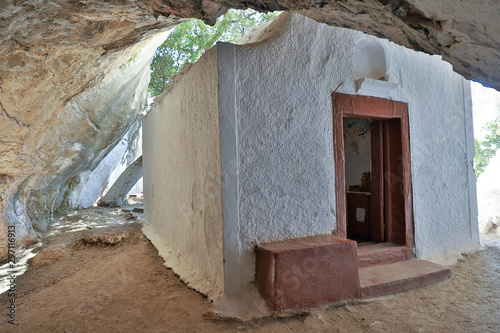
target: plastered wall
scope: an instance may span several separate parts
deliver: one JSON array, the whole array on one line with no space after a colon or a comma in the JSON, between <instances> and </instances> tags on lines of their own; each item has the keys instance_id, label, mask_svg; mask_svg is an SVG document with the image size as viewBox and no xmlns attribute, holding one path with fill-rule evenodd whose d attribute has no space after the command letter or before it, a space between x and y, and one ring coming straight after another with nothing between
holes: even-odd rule
<instances>
[{"instance_id":1,"label":"plastered wall","mask_svg":"<svg viewBox=\"0 0 500 333\"><path fill-rule=\"evenodd\" d=\"M222 186L219 123L217 101L217 47L209 51L194 65L183 70L162 96L156 99L154 108L143 120L144 185L145 209L144 232L158 250L167 263L187 284L214 299L222 295L223 288L222 219Z\"/></svg>"},{"instance_id":2,"label":"plastered wall","mask_svg":"<svg viewBox=\"0 0 500 333\"><path fill-rule=\"evenodd\" d=\"M232 258L225 263L226 289L232 291L244 287L254 279L254 247L256 243L330 233L336 229L335 212L335 197L331 94L336 88L338 92L356 94L352 68L352 56L355 43L362 38L374 38L355 31L327 26L298 15L293 15L290 20L272 41L255 45L219 45L219 67L223 57L225 66L223 79L219 76L219 99L222 91L233 97L218 100L221 117L228 120L224 126L230 129L228 149L222 149L223 160L232 161L236 176L223 175L226 189L230 189L230 196L224 195L224 207L237 205L238 210L224 216L224 253ZM410 125L415 235L417 256L448 264L464 252L478 247L477 217L475 195L475 184L472 171L473 147L469 83L452 71L452 67L438 57L412 51L383 40L379 40L386 53L388 81L399 84L390 97L408 104Z\"/></svg>"}]
</instances>

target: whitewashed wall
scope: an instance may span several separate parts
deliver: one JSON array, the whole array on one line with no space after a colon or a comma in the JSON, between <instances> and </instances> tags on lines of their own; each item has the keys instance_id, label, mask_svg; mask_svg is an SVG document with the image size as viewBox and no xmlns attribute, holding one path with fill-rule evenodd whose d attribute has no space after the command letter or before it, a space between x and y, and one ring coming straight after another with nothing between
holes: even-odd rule
<instances>
[{"instance_id":1,"label":"whitewashed wall","mask_svg":"<svg viewBox=\"0 0 500 333\"><path fill-rule=\"evenodd\" d=\"M405 49L392 43L386 42L384 48L389 56L388 71L389 80L399 84L399 88L392 95L393 99L408 103L409 113L413 195L416 253L418 257L445 264L453 264L462 253L479 248L479 239L477 211L476 179L473 168L474 149L470 82L452 71L451 65L442 61L439 56L431 56Z\"/></svg>"},{"instance_id":2,"label":"whitewashed wall","mask_svg":"<svg viewBox=\"0 0 500 333\"><path fill-rule=\"evenodd\" d=\"M143 154L145 210L144 233L153 243L170 267L190 286L215 299L223 294L222 214L222 186L219 123L217 103L217 49L215 48L206 53L196 64L183 71L161 97L156 99L156 104L143 120Z\"/></svg>"},{"instance_id":3,"label":"whitewashed wall","mask_svg":"<svg viewBox=\"0 0 500 333\"><path fill-rule=\"evenodd\" d=\"M254 247L256 243L330 233L335 230L335 196L331 93L341 84L337 92L356 94L352 66L353 47L360 38L374 38L355 31L328 26L294 14L273 42L255 45L239 45L219 44L219 105L220 117L227 120L220 127L232 129L231 135L222 137L222 157L236 169L237 177L224 175L224 207L237 205L239 211L224 215L224 255L232 258L225 265L225 287L227 291L234 291L244 287L254 279ZM478 247L477 212L475 197L475 181L472 170L473 148L470 91L469 84L438 56L430 56L403 48L384 40L379 40L386 53L389 81L399 85L392 93L392 99L408 103L410 124L415 235L417 256L444 263L454 261L461 253ZM222 92L230 97L220 99Z\"/></svg>"},{"instance_id":4,"label":"whitewashed wall","mask_svg":"<svg viewBox=\"0 0 500 333\"><path fill-rule=\"evenodd\" d=\"M146 210L145 233L176 272L195 288L211 296L239 292L254 280L254 248L257 243L330 233L336 229L336 220L331 93L338 88L338 92L355 94L352 60L354 46L361 38L374 38L355 31L327 26L294 14L280 32L268 42L249 45L219 44L180 77L159 100L144 122L144 175ZM473 154L470 85L439 57L412 51L383 40L378 40L386 52L388 81L399 84L390 97L408 104L409 110L416 256L443 263L452 263L463 252L479 247Z\"/></svg>"}]
</instances>

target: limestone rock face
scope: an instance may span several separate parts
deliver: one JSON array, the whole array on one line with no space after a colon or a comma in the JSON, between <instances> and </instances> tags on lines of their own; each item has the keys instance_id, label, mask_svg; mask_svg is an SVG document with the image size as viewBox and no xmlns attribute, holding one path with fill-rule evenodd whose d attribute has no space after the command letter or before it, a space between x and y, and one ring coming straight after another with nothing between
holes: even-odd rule
<instances>
[{"instance_id":1,"label":"limestone rock face","mask_svg":"<svg viewBox=\"0 0 500 333\"><path fill-rule=\"evenodd\" d=\"M168 36L164 32L178 22L177 18L154 17L147 1L18 1L7 0L0 3L0 241L0 259L6 251L6 225L16 225L16 243L23 245L46 228L49 219L59 206L65 207L72 188L78 184L80 173L94 168L137 120L138 114L145 106L149 75L148 64L157 46Z\"/></svg>"}]
</instances>

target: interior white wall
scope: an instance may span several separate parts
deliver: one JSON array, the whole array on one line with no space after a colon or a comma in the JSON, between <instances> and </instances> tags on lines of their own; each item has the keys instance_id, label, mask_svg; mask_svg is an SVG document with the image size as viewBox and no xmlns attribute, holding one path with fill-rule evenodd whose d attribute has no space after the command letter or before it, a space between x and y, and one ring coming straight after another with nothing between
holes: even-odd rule
<instances>
[{"instance_id":1,"label":"interior white wall","mask_svg":"<svg viewBox=\"0 0 500 333\"><path fill-rule=\"evenodd\" d=\"M227 115L235 116L237 146L232 151L236 156L237 178L234 185L239 209L232 220L224 221L235 233L224 235L225 251L240 257L229 265L226 261L225 269L238 278L241 288L254 279L254 248L257 243L329 233L335 230L335 197L331 94L336 88L338 92L355 94L352 60L354 45L362 38L374 38L355 31L328 26L298 15L294 15L272 42L257 45L225 46L223 52L225 58L232 58L233 79L218 88L234 91L235 96L225 108ZM409 110L415 233L417 256L443 262L455 259L463 252L478 247L477 218L474 208L475 183L471 177L473 149L470 129L467 122L471 109L467 94L468 83L439 57L412 51L384 40L379 40L387 57L387 79L399 85L391 94L392 99L408 103Z\"/></svg>"},{"instance_id":2,"label":"interior white wall","mask_svg":"<svg viewBox=\"0 0 500 333\"><path fill-rule=\"evenodd\" d=\"M217 49L215 48L206 53L195 65L185 69L155 102L156 104L143 120L143 154L145 210L144 233L150 239L166 262L187 284L214 299L222 295L224 279L223 273L222 210L222 181L219 124L217 100Z\"/></svg>"},{"instance_id":3,"label":"interior white wall","mask_svg":"<svg viewBox=\"0 0 500 333\"><path fill-rule=\"evenodd\" d=\"M364 172L370 172L371 168L371 146L369 126L367 126L368 119L344 118L344 143L345 165L345 179L346 189L348 189L350 185L361 185L361 177Z\"/></svg>"}]
</instances>

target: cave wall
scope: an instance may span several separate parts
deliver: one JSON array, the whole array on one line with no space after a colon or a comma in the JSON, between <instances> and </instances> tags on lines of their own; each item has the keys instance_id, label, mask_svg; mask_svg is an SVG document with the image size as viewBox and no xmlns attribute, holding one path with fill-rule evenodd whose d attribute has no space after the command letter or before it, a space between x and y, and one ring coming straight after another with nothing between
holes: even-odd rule
<instances>
[{"instance_id":1,"label":"cave wall","mask_svg":"<svg viewBox=\"0 0 500 333\"><path fill-rule=\"evenodd\" d=\"M77 176L75 176L75 183L77 183L70 194L68 203L75 209L88 208L95 204L109 189L120 175L126 168L130 164L143 153L137 154L136 142L141 126L141 121L139 118L130 128L120 141L102 160L95 169L82 172Z\"/></svg>"},{"instance_id":2,"label":"cave wall","mask_svg":"<svg viewBox=\"0 0 500 333\"><path fill-rule=\"evenodd\" d=\"M66 208L72 205L68 200L72 189L78 185L80 172L92 170L121 139L146 105L147 87L149 79L148 65L156 48L167 36L167 30L177 22L176 18L154 18L144 1L123 1L97 2L36 1L22 2L8 1L2 3L0 10L0 193L0 257L6 254L6 225L15 225L18 246L32 243L46 227L49 220L59 207Z\"/></svg>"}]
</instances>

